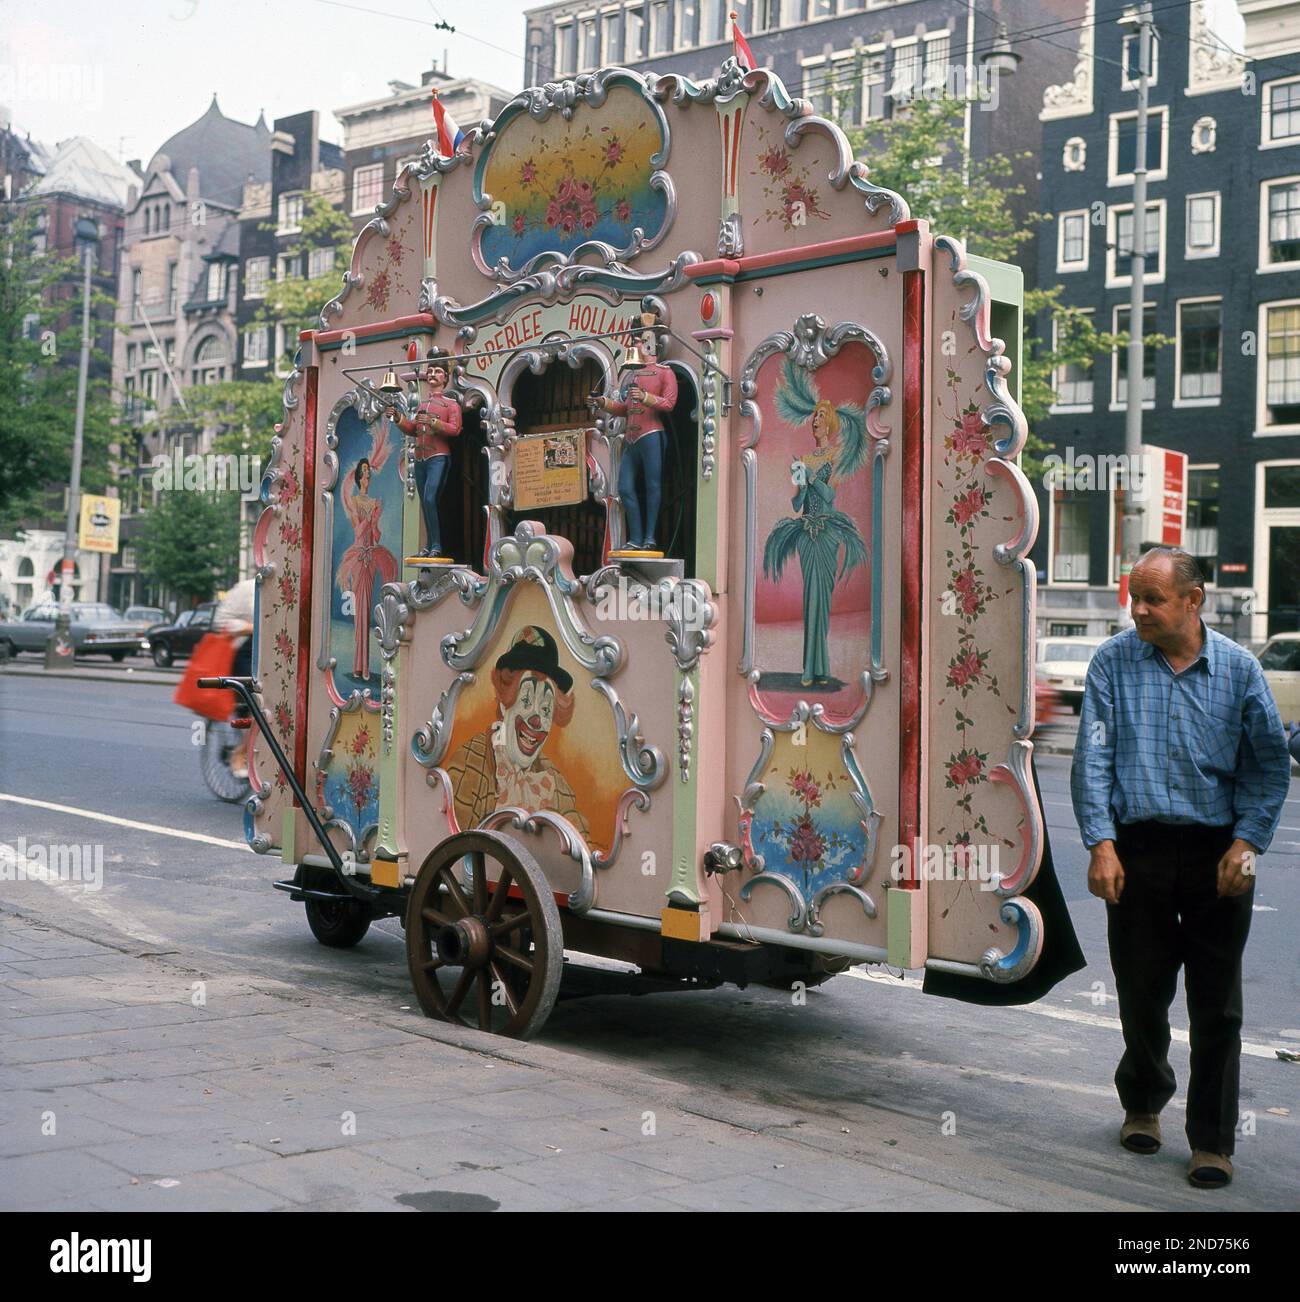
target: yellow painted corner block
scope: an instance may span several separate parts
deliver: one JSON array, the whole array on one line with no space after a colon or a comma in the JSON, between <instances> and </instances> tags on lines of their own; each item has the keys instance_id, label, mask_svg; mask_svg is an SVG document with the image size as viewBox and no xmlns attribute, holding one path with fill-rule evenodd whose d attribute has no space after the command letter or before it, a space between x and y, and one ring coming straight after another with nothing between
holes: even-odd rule
<instances>
[{"instance_id":1,"label":"yellow painted corner block","mask_svg":"<svg viewBox=\"0 0 1300 1302\"><path fill-rule=\"evenodd\" d=\"M402 879L402 866L399 860L386 860L377 858L372 860L370 877L372 885L396 889L400 887Z\"/></svg>"},{"instance_id":2,"label":"yellow painted corner block","mask_svg":"<svg viewBox=\"0 0 1300 1302\"><path fill-rule=\"evenodd\" d=\"M709 911L705 907L697 911L666 906L661 912L661 934L669 938L695 942L705 941L711 935L712 929Z\"/></svg>"}]
</instances>

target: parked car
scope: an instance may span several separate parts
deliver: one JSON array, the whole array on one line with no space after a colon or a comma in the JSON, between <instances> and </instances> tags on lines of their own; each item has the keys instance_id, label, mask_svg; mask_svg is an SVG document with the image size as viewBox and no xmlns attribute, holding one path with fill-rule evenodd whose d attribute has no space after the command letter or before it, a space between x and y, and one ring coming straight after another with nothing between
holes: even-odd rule
<instances>
[{"instance_id":1,"label":"parked car","mask_svg":"<svg viewBox=\"0 0 1300 1302\"><path fill-rule=\"evenodd\" d=\"M107 604L74 602L71 606L71 634L76 655L108 654L115 661L120 661L127 655L140 649L140 634ZM18 620L0 622L0 655L6 658L25 651L44 654L48 640L52 636L59 608L57 603L48 600L28 608Z\"/></svg>"},{"instance_id":2,"label":"parked car","mask_svg":"<svg viewBox=\"0 0 1300 1302\"><path fill-rule=\"evenodd\" d=\"M1036 675L1038 682L1053 689L1063 704L1068 704L1075 715L1080 712L1087 667L1096 650L1106 639L1098 637L1049 637L1038 642Z\"/></svg>"},{"instance_id":3,"label":"parked car","mask_svg":"<svg viewBox=\"0 0 1300 1302\"><path fill-rule=\"evenodd\" d=\"M139 635L139 649L147 652L150 648L147 634L154 628L170 623L165 611L159 608L144 606L130 606L122 612L122 619L137 630Z\"/></svg>"},{"instance_id":4,"label":"parked car","mask_svg":"<svg viewBox=\"0 0 1300 1302\"><path fill-rule=\"evenodd\" d=\"M1284 723L1300 722L1300 631L1275 634L1259 652L1259 661Z\"/></svg>"},{"instance_id":5,"label":"parked car","mask_svg":"<svg viewBox=\"0 0 1300 1302\"><path fill-rule=\"evenodd\" d=\"M182 612L175 622L151 628L146 635L155 665L168 667L178 658L187 658L204 635L212 630L212 620L216 607L216 602L206 602L192 609Z\"/></svg>"}]
</instances>

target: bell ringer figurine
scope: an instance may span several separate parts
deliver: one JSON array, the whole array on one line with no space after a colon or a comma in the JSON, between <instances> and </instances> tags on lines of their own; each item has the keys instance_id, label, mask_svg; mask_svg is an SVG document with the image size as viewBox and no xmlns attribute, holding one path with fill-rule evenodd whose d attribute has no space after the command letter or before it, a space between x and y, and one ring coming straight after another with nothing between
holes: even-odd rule
<instances>
[{"instance_id":1,"label":"bell ringer figurine","mask_svg":"<svg viewBox=\"0 0 1300 1302\"><path fill-rule=\"evenodd\" d=\"M604 397L600 405L611 414L627 417L618 487L627 526L627 543L612 555L634 554L661 557L654 537L661 505L663 472L667 448L666 418L677 402L677 381L671 369L659 360L661 341L655 329L658 320L652 312L641 315L643 330L641 341L645 361L639 365L629 349L629 361L637 367L627 379L621 398Z\"/></svg>"},{"instance_id":2,"label":"bell ringer figurine","mask_svg":"<svg viewBox=\"0 0 1300 1302\"><path fill-rule=\"evenodd\" d=\"M414 438L414 478L425 527L425 545L419 556L446 563L448 559L442 555L439 501L450 473L451 449L450 439L461 434L462 418L460 406L454 399L444 396L449 377L449 359L445 353L430 350L419 380L426 388L427 395L419 404L412 416L397 419L397 424L403 434Z\"/></svg>"}]
</instances>

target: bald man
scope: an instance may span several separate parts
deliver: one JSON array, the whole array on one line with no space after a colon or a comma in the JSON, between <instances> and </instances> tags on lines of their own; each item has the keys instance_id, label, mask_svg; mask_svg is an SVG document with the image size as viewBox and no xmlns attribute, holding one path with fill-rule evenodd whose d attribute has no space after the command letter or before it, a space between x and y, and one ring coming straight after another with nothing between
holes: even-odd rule
<instances>
[{"instance_id":1,"label":"bald man","mask_svg":"<svg viewBox=\"0 0 1300 1302\"><path fill-rule=\"evenodd\" d=\"M1130 574L1133 626L1102 644L1089 666L1072 771L1072 797L1084 843L1090 848L1089 890L1107 903L1109 947L1126 1047L1114 1079L1125 1114L1120 1143L1132 1153L1153 1154L1161 1145L1159 1114L1175 1092L1168 1015L1180 966L1184 969L1192 1043L1185 1132L1193 1153L1187 1177L1198 1188L1222 1187L1230 1182L1238 1111L1242 1010L1241 963L1250 924L1257 862L1272 840L1289 789L1290 769L1282 723L1256 657L1203 623L1204 581L1194 558L1179 548L1158 548L1146 553Z\"/></svg>"}]
</instances>

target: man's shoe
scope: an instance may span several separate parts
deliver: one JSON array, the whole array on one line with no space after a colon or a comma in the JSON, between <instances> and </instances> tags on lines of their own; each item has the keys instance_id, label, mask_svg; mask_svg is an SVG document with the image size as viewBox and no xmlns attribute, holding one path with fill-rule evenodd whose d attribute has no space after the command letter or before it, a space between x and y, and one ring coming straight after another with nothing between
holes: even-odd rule
<instances>
[{"instance_id":1,"label":"man's shoe","mask_svg":"<svg viewBox=\"0 0 1300 1302\"><path fill-rule=\"evenodd\" d=\"M1200 1188L1216 1188L1225 1186L1231 1182L1233 1173L1232 1164L1228 1156L1203 1150L1194 1150L1188 1168L1188 1180L1194 1186Z\"/></svg>"},{"instance_id":2,"label":"man's shoe","mask_svg":"<svg viewBox=\"0 0 1300 1302\"><path fill-rule=\"evenodd\" d=\"M1152 1155L1161 1148L1162 1139L1158 1114L1131 1112L1126 1113L1120 1136L1121 1145L1130 1152L1142 1155Z\"/></svg>"}]
</instances>

